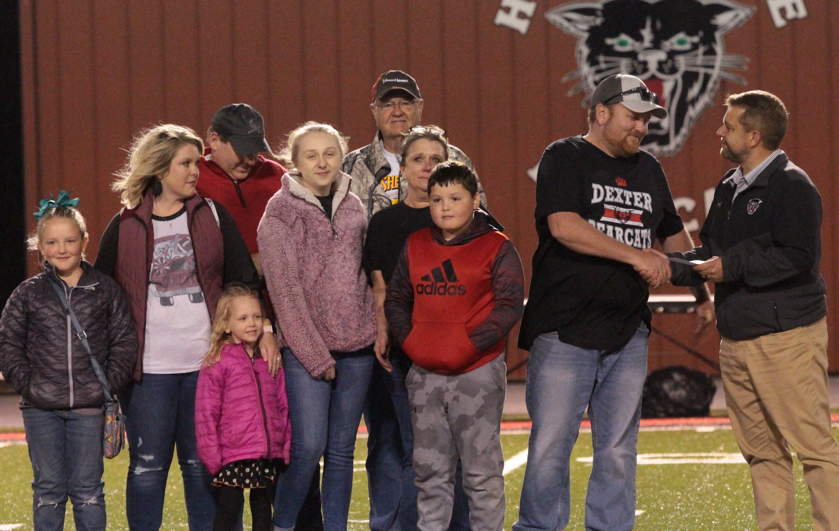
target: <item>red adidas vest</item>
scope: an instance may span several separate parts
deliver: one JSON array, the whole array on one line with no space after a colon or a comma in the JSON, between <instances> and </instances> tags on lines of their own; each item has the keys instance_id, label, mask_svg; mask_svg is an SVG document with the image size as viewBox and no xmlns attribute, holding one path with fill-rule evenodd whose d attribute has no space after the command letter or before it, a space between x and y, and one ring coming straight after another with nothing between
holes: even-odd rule
<instances>
[{"instance_id":1,"label":"red adidas vest","mask_svg":"<svg viewBox=\"0 0 839 531\"><path fill-rule=\"evenodd\" d=\"M430 228L412 233L407 242L410 276L414 297L412 319L413 329L401 347L414 363L426 370L440 374L462 374L474 370L496 358L504 350L505 342L501 341L489 349L481 352L477 350L468 335L488 317L494 306L494 299L491 274L497 253L508 237L498 232L488 232L463 245L445 246L434 242Z\"/></svg>"}]
</instances>

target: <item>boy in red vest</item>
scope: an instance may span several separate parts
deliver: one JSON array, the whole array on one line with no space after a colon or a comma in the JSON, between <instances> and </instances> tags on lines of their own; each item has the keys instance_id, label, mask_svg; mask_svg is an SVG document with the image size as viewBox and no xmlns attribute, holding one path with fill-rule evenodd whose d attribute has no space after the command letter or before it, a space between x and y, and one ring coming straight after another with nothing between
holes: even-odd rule
<instances>
[{"instance_id":1,"label":"boy in red vest","mask_svg":"<svg viewBox=\"0 0 839 531\"><path fill-rule=\"evenodd\" d=\"M510 241L488 223L488 217L477 209L480 202L476 176L465 164L452 161L438 165L429 178L430 211L435 227L414 232L408 239L388 288L384 307L393 338L414 362L406 381L411 406L414 435L413 463L418 490L419 531L447 529L451 517L455 471L458 458L462 460L464 489L469 500L471 529L493 531L503 529L505 505L500 423L506 387L505 338L522 315L525 279L519 255Z\"/></svg>"}]
</instances>

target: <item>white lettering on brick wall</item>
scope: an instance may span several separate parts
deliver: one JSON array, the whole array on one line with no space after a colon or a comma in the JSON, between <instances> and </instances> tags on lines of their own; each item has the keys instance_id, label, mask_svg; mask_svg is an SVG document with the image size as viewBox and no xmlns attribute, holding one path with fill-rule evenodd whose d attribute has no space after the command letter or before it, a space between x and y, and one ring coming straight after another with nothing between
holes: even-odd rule
<instances>
[{"instance_id":1,"label":"white lettering on brick wall","mask_svg":"<svg viewBox=\"0 0 839 531\"><path fill-rule=\"evenodd\" d=\"M766 0L772 17L773 22L776 28L781 28L787 25L787 20L802 19L806 18L808 14L805 5L804 0Z\"/></svg>"},{"instance_id":2,"label":"white lettering on brick wall","mask_svg":"<svg viewBox=\"0 0 839 531\"><path fill-rule=\"evenodd\" d=\"M537 5L536 1L524 0L502 0L501 5L496 14L494 21L496 25L508 27L519 32L523 35L527 33L529 26Z\"/></svg>"}]
</instances>

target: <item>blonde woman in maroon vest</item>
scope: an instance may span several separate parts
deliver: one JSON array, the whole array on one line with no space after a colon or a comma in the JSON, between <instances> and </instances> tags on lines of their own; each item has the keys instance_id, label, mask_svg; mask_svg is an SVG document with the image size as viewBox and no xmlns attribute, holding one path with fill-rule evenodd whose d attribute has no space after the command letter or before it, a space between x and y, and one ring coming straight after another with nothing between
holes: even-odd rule
<instances>
[{"instance_id":1,"label":"blonde woman in maroon vest","mask_svg":"<svg viewBox=\"0 0 839 531\"><path fill-rule=\"evenodd\" d=\"M161 526L167 478L176 445L181 469L190 530L211 531L216 505L211 495L209 475L197 457L194 423L195 397L198 375L204 354L208 351L213 313L224 285L235 280L258 290L260 282L246 246L232 218L220 204L207 201L195 193L199 164L204 142L189 128L168 124L142 131L134 141L126 164L111 187L119 193L124 207L112 220L102 237L95 268L115 278L126 294L136 326L139 343L138 359L134 371L134 381L120 396L126 415L130 458L127 481L126 510L131 530L157 531ZM263 353L277 352L272 334L265 334L259 346Z\"/></svg>"},{"instance_id":2,"label":"blonde woman in maroon vest","mask_svg":"<svg viewBox=\"0 0 839 531\"><path fill-rule=\"evenodd\" d=\"M347 142L332 126L310 122L290 133L283 163L293 171L283 176L281 189L269 202L258 230L257 238L264 274L280 328L289 348L282 351L292 431L291 463L278 479L274 518L275 530L292 530L320 458L324 459L322 490L324 529L330 531L346 531L353 479L353 460L356 436L375 358L374 345L377 341L377 328L374 316L374 299L361 263L362 249L367 222L360 199L349 191L350 177L339 170Z\"/></svg>"},{"instance_id":3,"label":"blonde woman in maroon vest","mask_svg":"<svg viewBox=\"0 0 839 531\"><path fill-rule=\"evenodd\" d=\"M505 338L523 313L524 279L520 257L511 242L488 223L486 215L477 211L480 201L476 177L466 164L450 161L436 166L428 181L431 216L435 226L415 232L409 237L388 287L384 307L392 337L413 362L406 379L412 419L414 441L413 464L418 490L417 507L419 515L417 530L446 530L451 518L457 458L462 460L463 486L469 501L471 529L485 531L503 530L505 506L500 424L506 386Z\"/></svg>"}]
</instances>

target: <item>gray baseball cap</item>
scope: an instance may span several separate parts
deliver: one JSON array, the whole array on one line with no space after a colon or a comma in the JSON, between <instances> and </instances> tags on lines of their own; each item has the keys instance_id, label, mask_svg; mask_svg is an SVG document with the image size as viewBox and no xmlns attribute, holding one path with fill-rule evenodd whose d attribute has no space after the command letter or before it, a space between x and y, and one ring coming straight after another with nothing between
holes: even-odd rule
<instances>
[{"instance_id":1,"label":"gray baseball cap","mask_svg":"<svg viewBox=\"0 0 839 531\"><path fill-rule=\"evenodd\" d=\"M590 106L595 106L601 103L607 105L621 102L628 109L637 113L651 112L654 117L661 119L667 118L667 110L658 105L658 97L654 92L650 91L640 78L625 74L615 74L604 79L599 83L591 97Z\"/></svg>"}]
</instances>

